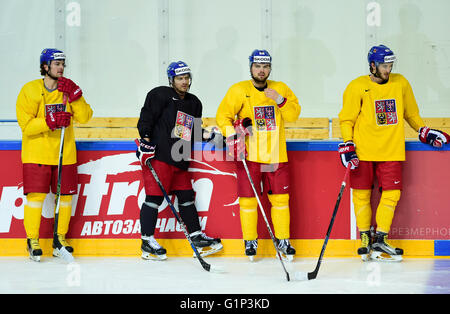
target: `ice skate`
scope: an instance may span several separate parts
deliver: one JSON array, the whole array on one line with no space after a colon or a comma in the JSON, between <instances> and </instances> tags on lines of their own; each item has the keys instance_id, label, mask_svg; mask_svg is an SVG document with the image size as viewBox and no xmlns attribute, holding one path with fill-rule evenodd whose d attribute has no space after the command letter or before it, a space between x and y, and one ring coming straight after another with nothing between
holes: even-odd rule
<instances>
[{"instance_id":1,"label":"ice skate","mask_svg":"<svg viewBox=\"0 0 450 314\"><path fill-rule=\"evenodd\" d=\"M290 262L292 261L296 252L296 251L291 245L289 239L280 239L282 240L277 240L278 244L278 249L280 252L283 259Z\"/></svg>"},{"instance_id":2,"label":"ice skate","mask_svg":"<svg viewBox=\"0 0 450 314\"><path fill-rule=\"evenodd\" d=\"M29 255L30 259L36 262L40 262L40 259L42 255L42 250L39 244L39 238L33 239L28 238L27 241L27 250L29 253Z\"/></svg>"},{"instance_id":3,"label":"ice skate","mask_svg":"<svg viewBox=\"0 0 450 314\"><path fill-rule=\"evenodd\" d=\"M206 257L207 256L215 253L223 249L223 246L220 239L218 238L212 238L208 236L204 233L200 231L196 231L191 234L191 239L193 243L202 257ZM196 254L194 253L193 257L196 258Z\"/></svg>"},{"instance_id":4,"label":"ice skate","mask_svg":"<svg viewBox=\"0 0 450 314\"><path fill-rule=\"evenodd\" d=\"M359 247L357 251L358 255L360 255L363 261L367 261L370 260L371 244L371 236L370 231L363 231L365 232L360 232L361 243L361 247Z\"/></svg>"},{"instance_id":5,"label":"ice skate","mask_svg":"<svg viewBox=\"0 0 450 314\"><path fill-rule=\"evenodd\" d=\"M146 260L166 260L167 258L166 253L166 249L161 246L156 240L153 236L148 237L144 236L142 236L142 243L141 247L142 253L141 257Z\"/></svg>"},{"instance_id":6,"label":"ice skate","mask_svg":"<svg viewBox=\"0 0 450 314\"><path fill-rule=\"evenodd\" d=\"M53 256L55 257L59 257L70 263L71 262L73 261L73 256L72 254L74 250L73 249L68 243L65 238L65 235L59 234L54 234L52 246L53 248Z\"/></svg>"},{"instance_id":7,"label":"ice skate","mask_svg":"<svg viewBox=\"0 0 450 314\"><path fill-rule=\"evenodd\" d=\"M245 248L245 255L249 257L250 261L254 262L254 257L256 254L258 245L258 241L257 239L255 240L244 240Z\"/></svg>"},{"instance_id":8,"label":"ice skate","mask_svg":"<svg viewBox=\"0 0 450 314\"><path fill-rule=\"evenodd\" d=\"M402 261L403 250L399 248L395 248L390 245L387 241L387 234L382 232L376 232L376 234L373 242L372 247L371 259L380 261L393 262L397 262ZM388 255L389 257L384 256Z\"/></svg>"}]
</instances>

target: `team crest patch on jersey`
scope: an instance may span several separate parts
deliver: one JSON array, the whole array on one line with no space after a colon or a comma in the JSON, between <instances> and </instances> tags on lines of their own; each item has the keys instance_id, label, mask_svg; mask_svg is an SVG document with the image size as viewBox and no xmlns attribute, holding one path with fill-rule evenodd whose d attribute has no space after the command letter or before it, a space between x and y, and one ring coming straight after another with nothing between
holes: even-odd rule
<instances>
[{"instance_id":1,"label":"team crest patch on jersey","mask_svg":"<svg viewBox=\"0 0 450 314\"><path fill-rule=\"evenodd\" d=\"M45 113L46 117L49 112L53 113L66 111L66 105L65 105L61 103L59 104L46 104L45 107Z\"/></svg>"},{"instance_id":2,"label":"team crest patch on jersey","mask_svg":"<svg viewBox=\"0 0 450 314\"><path fill-rule=\"evenodd\" d=\"M385 100L379 100L375 101L375 105L377 124L380 125L394 125L398 123L398 120L396 108L396 103L395 99L389 99Z\"/></svg>"},{"instance_id":3,"label":"team crest patch on jersey","mask_svg":"<svg viewBox=\"0 0 450 314\"><path fill-rule=\"evenodd\" d=\"M255 106L254 109L254 114L256 123L256 127L257 131L272 131L276 130L275 108L272 104L271 106Z\"/></svg>"},{"instance_id":4,"label":"team crest patch on jersey","mask_svg":"<svg viewBox=\"0 0 450 314\"><path fill-rule=\"evenodd\" d=\"M174 130L174 134L175 136L184 140L189 141L191 140L192 131L194 123L194 117L190 115L180 111L177 111L177 115L176 122Z\"/></svg>"}]
</instances>

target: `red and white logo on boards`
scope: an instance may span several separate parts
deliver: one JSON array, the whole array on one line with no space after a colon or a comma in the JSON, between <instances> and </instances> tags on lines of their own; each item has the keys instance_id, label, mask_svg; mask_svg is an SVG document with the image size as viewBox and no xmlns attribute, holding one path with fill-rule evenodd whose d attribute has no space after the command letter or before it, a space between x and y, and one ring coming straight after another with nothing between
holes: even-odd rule
<instances>
[{"instance_id":1,"label":"red and white logo on boards","mask_svg":"<svg viewBox=\"0 0 450 314\"><path fill-rule=\"evenodd\" d=\"M73 238L100 237L134 238L140 236L140 226L139 213L141 205L145 199L145 192L142 181L141 166L134 153L110 153L102 151L90 153L98 156L85 156L86 161L79 161L78 172L79 176L78 193L73 197L72 216L68 236ZM26 198L23 194L22 182L14 186L2 186L0 192L0 238L25 237L25 232L23 227L24 209ZM196 193L195 201L202 229L206 228L209 210L212 205L213 193L220 193L214 190L213 176L226 177L233 180L235 176L234 172L224 172L204 162L193 160L189 169L194 175L193 188ZM182 231L165 200L160 207L156 233L168 234ZM42 212L41 231L41 237L50 237L53 223L54 195L50 192L45 200ZM237 205L237 200L234 199L220 206L228 206ZM177 209L177 200L174 196L170 196L172 201ZM17 177L17 168L10 173Z\"/></svg>"}]
</instances>

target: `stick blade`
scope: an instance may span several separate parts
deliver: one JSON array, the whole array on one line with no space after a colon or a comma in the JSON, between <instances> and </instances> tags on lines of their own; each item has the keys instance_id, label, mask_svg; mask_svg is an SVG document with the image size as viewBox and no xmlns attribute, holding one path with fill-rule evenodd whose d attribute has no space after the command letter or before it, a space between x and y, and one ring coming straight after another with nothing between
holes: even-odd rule
<instances>
[{"instance_id":1,"label":"stick blade","mask_svg":"<svg viewBox=\"0 0 450 314\"><path fill-rule=\"evenodd\" d=\"M64 247L58 248L60 249L56 248L55 247L53 256L59 257L69 264L73 262L74 262L74 258L72 254L63 246Z\"/></svg>"},{"instance_id":2,"label":"stick blade","mask_svg":"<svg viewBox=\"0 0 450 314\"><path fill-rule=\"evenodd\" d=\"M225 273L225 271L224 267L220 266L213 265L209 264L202 259L200 261L203 268L207 271L214 273Z\"/></svg>"},{"instance_id":3,"label":"stick blade","mask_svg":"<svg viewBox=\"0 0 450 314\"><path fill-rule=\"evenodd\" d=\"M309 272L308 275L308 280L311 280L316 279L317 275L317 272Z\"/></svg>"},{"instance_id":4,"label":"stick blade","mask_svg":"<svg viewBox=\"0 0 450 314\"><path fill-rule=\"evenodd\" d=\"M215 265L210 265L210 269L209 271L213 273L225 273L226 271L224 267Z\"/></svg>"},{"instance_id":5,"label":"stick blade","mask_svg":"<svg viewBox=\"0 0 450 314\"><path fill-rule=\"evenodd\" d=\"M294 273L294 279L292 280L297 281L308 281L309 279L309 273L298 271Z\"/></svg>"}]
</instances>

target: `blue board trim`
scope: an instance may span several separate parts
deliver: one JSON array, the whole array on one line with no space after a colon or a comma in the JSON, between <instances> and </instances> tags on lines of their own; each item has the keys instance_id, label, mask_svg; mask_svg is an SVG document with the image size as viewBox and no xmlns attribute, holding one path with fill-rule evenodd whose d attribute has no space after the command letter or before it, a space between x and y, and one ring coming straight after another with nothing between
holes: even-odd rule
<instances>
[{"instance_id":1,"label":"blue board trim","mask_svg":"<svg viewBox=\"0 0 450 314\"><path fill-rule=\"evenodd\" d=\"M450 256L450 240L435 240L434 243L434 255L437 256Z\"/></svg>"},{"instance_id":2,"label":"blue board trim","mask_svg":"<svg viewBox=\"0 0 450 314\"><path fill-rule=\"evenodd\" d=\"M81 142L76 142L77 150L84 151L136 151L136 145L134 141L79 141Z\"/></svg>"},{"instance_id":3,"label":"blue board trim","mask_svg":"<svg viewBox=\"0 0 450 314\"><path fill-rule=\"evenodd\" d=\"M14 150L21 150L21 141L0 141L0 150L7 150L5 151Z\"/></svg>"},{"instance_id":4,"label":"blue board trim","mask_svg":"<svg viewBox=\"0 0 450 314\"><path fill-rule=\"evenodd\" d=\"M127 140L125 141L77 141L76 144L78 150L85 151L100 151L104 150L109 151L134 151L136 148L135 141ZM341 141L287 141L287 147L288 151L337 151L338 145ZM443 149L436 149L429 145L418 142L406 142L405 146L407 151L450 151L450 145L445 145ZM13 140L0 141L0 150L21 150L21 141ZM215 150L220 151L224 148L217 148L208 143L201 143L199 142L194 144L194 150Z\"/></svg>"}]
</instances>

